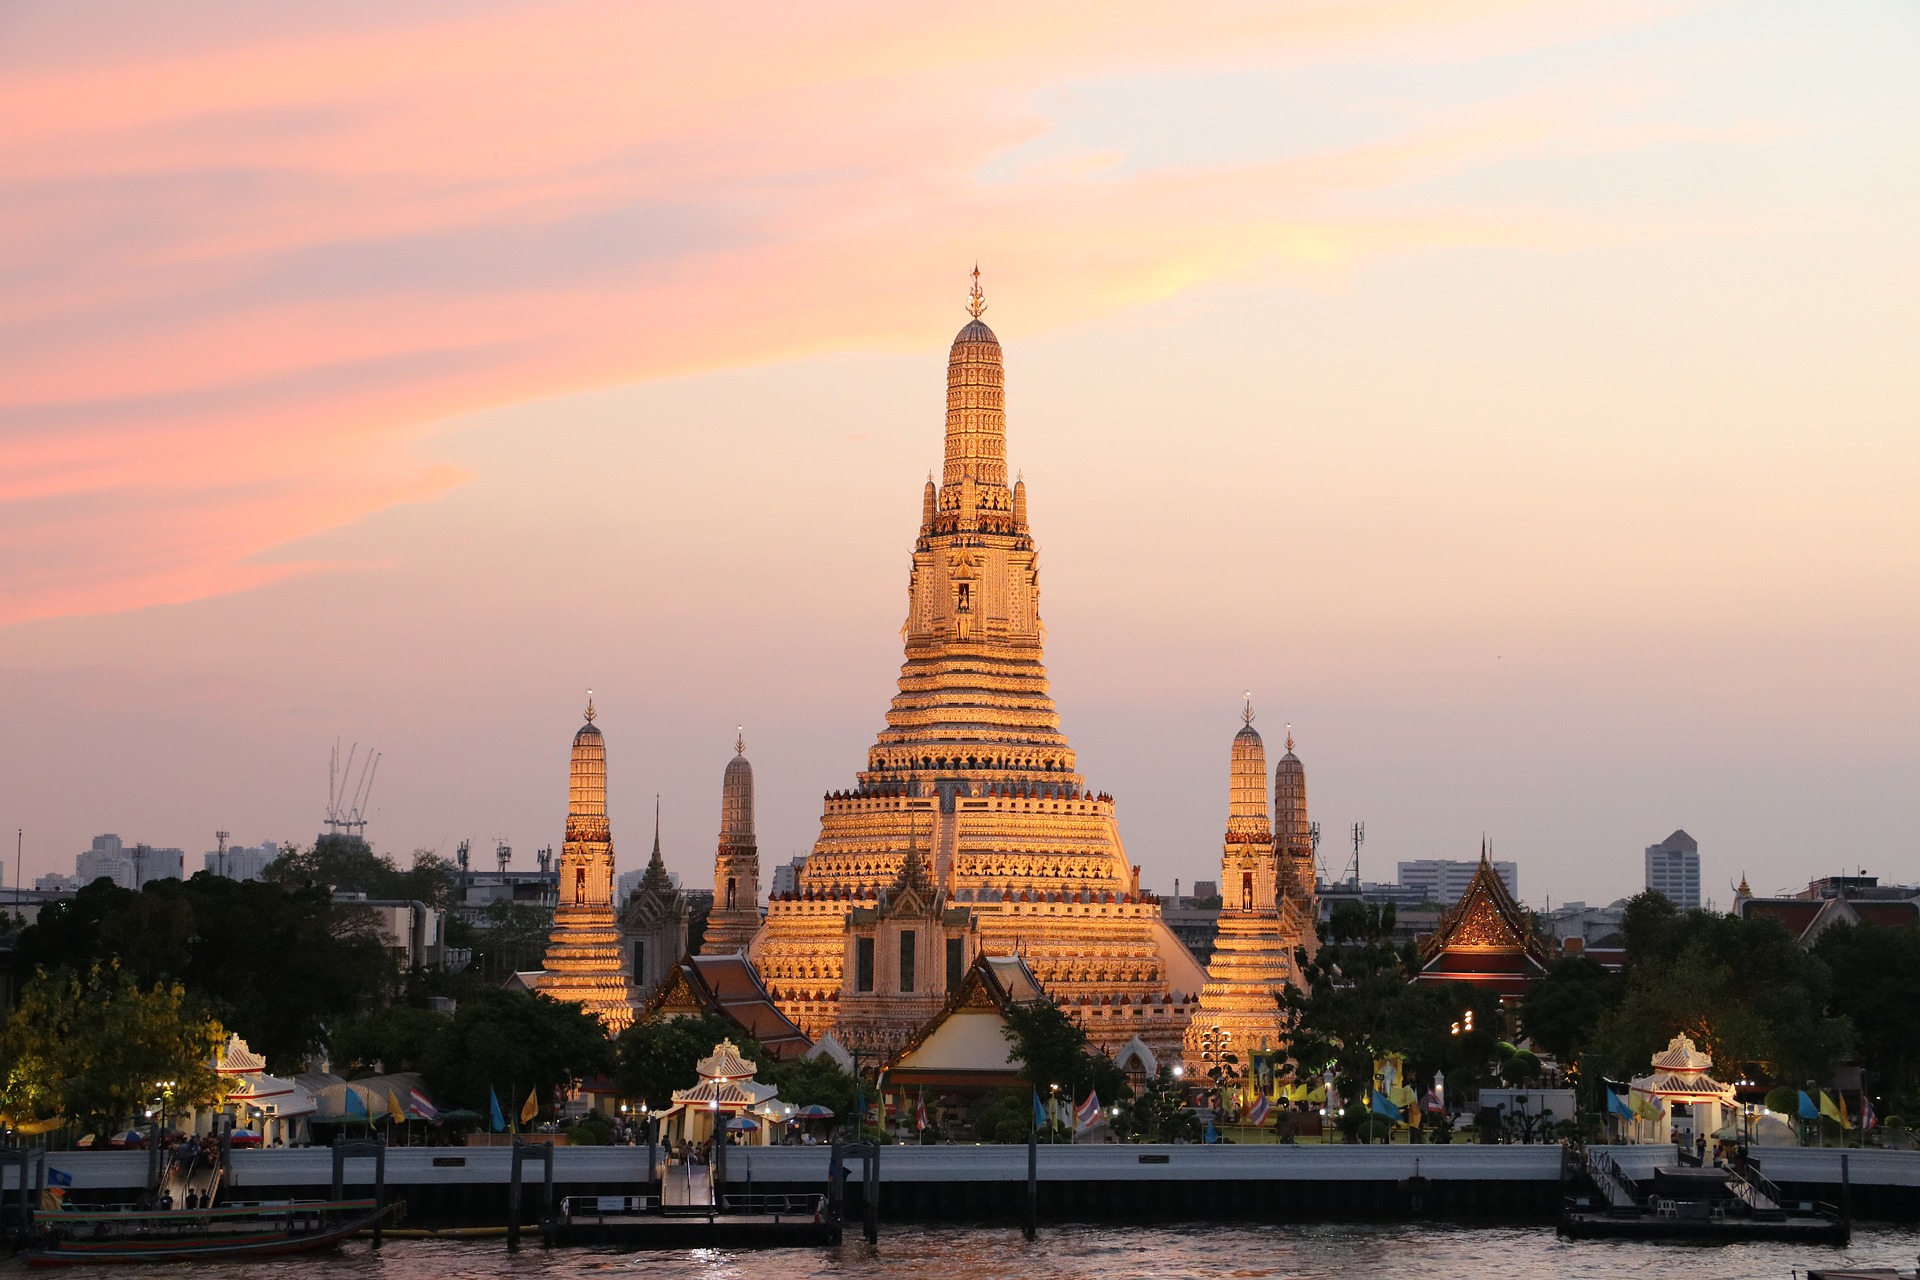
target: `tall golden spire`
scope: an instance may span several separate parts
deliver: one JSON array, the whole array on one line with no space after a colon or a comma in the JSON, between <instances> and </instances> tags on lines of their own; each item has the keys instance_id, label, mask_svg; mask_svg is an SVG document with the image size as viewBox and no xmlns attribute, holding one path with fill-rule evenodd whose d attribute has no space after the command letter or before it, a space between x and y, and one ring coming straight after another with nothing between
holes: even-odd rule
<instances>
[{"instance_id":1,"label":"tall golden spire","mask_svg":"<svg viewBox=\"0 0 1920 1280\"><path fill-rule=\"evenodd\" d=\"M557 885L558 899L539 989L558 1000L580 1002L614 1033L632 1023L634 994L626 979L614 909L614 853L606 802L606 750L603 732L593 723L596 713L589 690L585 723L574 734L569 769L569 803Z\"/></svg>"}]
</instances>

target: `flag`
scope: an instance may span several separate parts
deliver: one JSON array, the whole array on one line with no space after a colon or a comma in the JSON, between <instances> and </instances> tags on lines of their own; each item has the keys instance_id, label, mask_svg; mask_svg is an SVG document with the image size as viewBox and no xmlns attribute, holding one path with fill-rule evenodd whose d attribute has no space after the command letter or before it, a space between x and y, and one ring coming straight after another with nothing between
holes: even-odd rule
<instances>
[{"instance_id":1,"label":"flag","mask_svg":"<svg viewBox=\"0 0 1920 1280\"><path fill-rule=\"evenodd\" d=\"M1257 1128L1265 1124L1269 1110L1269 1100L1263 1093L1254 1102L1248 1114L1249 1122Z\"/></svg>"},{"instance_id":2,"label":"flag","mask_svg":"<svg viewBox=\"0 0 1920 1280\"><path fill-rule=\"evenodd\" d=\"M1445 1110L1444 1104L1437 1087L1430 1087L1421 1101L1421 1105L1424 1110L1439 1112Z\"/></svg>"},{"instance_id":3,"label":"flag","mask_svg":"<svg viewBox=\"0 0 1920 1280\"><path fill-rule=\"evenodd\" d=\"M1102 1114L1101 1104L1096 1092L1090 1089L1089 1095L1080 1105L1075 1114L1075 1130L1089 1130L1098 1123Z\"/></svg>"},{"instance_id":4,"label":"flag","mask_svg":"<svg viewBox=\"0 0 1920 1280\"><path fill-rule=\"evenodd\" d=\"M520 1112L520 1120L522 1124L530 1123L538 1116L539 1106L537 1098L537 1090L531 1090Z\"/></svg>"},{"instance_id":5,"label":"flag","mask_svg":"<svg viewBox=\"0 0 1920 1280\"><path fill-rule=\"evenodd\" d=\"M410 1108L414 1115L430 1122L438 1119L438 1111L424 1093L419 1088L410 1090L409 1098Z\"/></svg>"},{"instance_id":6,"label":"flag","mask_svg":"<svg viewBox=\"0 0 1920 1280\"><path fill-rule=\"evenodd\" d=\"M496 1092L491 1087L489 1091L490 1101L490 1119L492 1132L500 1132L506 1130L507 1124Z\"/></svg>"},{"instance_id":7,"label":"flag","mask_svg":"<svg viewBox=\"0 0 1920 1280\"><path fill-rule=\"evenodd\" d=\"M1372 1092L1369 1107L1375 1113L1395 1122L1404 1121L1404 1114L1386 1095L1376 1088Z\"/></svg>"},{"instance_id":8,"label":"flag","mask_svg":"<svg viewBox=\"0 0 1920 1280\"><path fill-rule=\"evenodd\" d=\"M369 1113L366 1102L351 1085L346 1085L345 1090L345 1096L344 1113L350 1117L356 1115L367 1117Z\"/></svg>"},{"instance_id":9,"label":"flag","mask_svg":"<svg viewBox=\"0 0 1920 1280\"><path fill-rule=\"evenodd\" d=\"M1845 1130L1853 1127L1843 1106L1839 1105L1830 1094L1823 1090L1819 1093L1819 1114L1836 1122Z\"/></svg>"},{"instance_id":10,"label":"flag","mask_svg":"<svg viewBox=\"0 0 1920 1280\"><path fill-rule=\"evenodd\" d=\"M1870 1130L1879 1122L1869 1099L1863 1090L1861 1101L1861 1119L1860 1126L1863 1131Z\"/></svg>"},{"instance_id":11,"label":"flag","mask_svg":"<svg viewBox=\"0 0 1920 1280\"><path fill-rule=\"evenodd\" d=\"M1049 1122L1048 1116L1040 1101L1036 1088L1033 1093L1033 1121L1035 1130L1048 1126Z\"/></svg>"},{"instance_id":12,"label":"flag","mask_svg":"<svg viewBox=\"0 0 1920 1280\"><path fill-rule=\"evenodd\" d=\"M71 1174L49 1166L46 1171L46 1182L51 1187L64 1188L73 1186L73 1179Z\"/></svg>"},{"instance_id":13,"label":"flag","mask_svg":"<svg viewBox=\"0 0 1920 1280\"><path fill-rule=\"evenodd\" d=\"M1206 1122L1203 1132L1203 1141L1208 1144L1217 1143L1219 1140L1219 1136L1213 1126L1210 1117Z\"/></svg>"},{"instance_id":14,"label":"flag","mask_svg":"<svg viewBox=\"0 0 1920 1280\"><path fill-rule=\"evenodd\" d=\"M1605 1089L1607 1100L1607 1109L1609 1113L1630 1120L1635 1118L1633 1111L1628 1106L1621 1094L1615 1092L1611 1089Z\"/></svg>"},{"instance_id":15,"label":"flag","mask_svg":"<svg viewBox=\"0 0 1920 1280\"><path fill-rule=\"evenodd\" d=\"M404 1123L407 1119L406 1111L395 1092L389 1087L387 1099L389 1108L389 1119Z\"/></svg>"},{"instance_id":16,"label":"flag","mask_svg":"<svg viewBox=\"0 0 1920 1280\"><path fill-rule=\"evenodd\" d=\"M1820 1114L1819 1107L1804 1089L1798 1092L1798 1116L1802 1119L1818 1119Z\"/></svg>"},{"instance_id":17,"label":"flag","mask_svg":"<svg viewBox=\"0 0 1920 1280\"><path fill-rule=\"evenodd\" d=\"M928 1126L928 1119L924 1101L924 1091L922 1090L918 1097L915 1119L915 1126L917 1131L924 1131Z\"/></svg>"}]
</instances>

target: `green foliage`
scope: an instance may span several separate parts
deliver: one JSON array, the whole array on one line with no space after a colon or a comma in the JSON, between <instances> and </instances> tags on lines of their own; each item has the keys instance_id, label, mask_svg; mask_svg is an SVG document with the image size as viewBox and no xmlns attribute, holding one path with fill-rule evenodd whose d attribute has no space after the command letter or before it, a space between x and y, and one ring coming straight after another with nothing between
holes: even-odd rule
<instances>
[{"instance_id":1,"label":"green foliage","mask_svg":"<svg viewBox=\"0 0 1920 1280\"><path fill-rule=\"evenodd\" d=\"M1012 1042L1010 1057L1022 1065L1022 1073L1044 1098L1054 1084L1075 1103L1085 1098L1090 1088L1104 1099L1118 1098L1126 1089L1126 1075L1109 1059L1092 1047L1085 1030L1051 1000L1038 1000L1008 1009L1006 1033Z\"/></svg>"},{"instance_id":2,"label":"green foliage","mask_svg":"<svg viewBox=\"0 0 1920 1280\"><path fill-rule=\"evenodd\" d=\"M755 1063L764 1077L770 1061L758 1043L731 1020L707 1013L698 1018L686 1017L659 1018L633 1024L621 1032L614 1044L614 1079L621 1095L660 1111L670 1105L672 1092L691 1087L697 1080L696 1064L723 1039L731 1039L742 1055ZM851 1103L844 1109L835 1107L837 1116L851 1114Z\"/></svg>"},{"instance_id":3,"label":"green foliage","mask_svg":"<svg viewBox=\"0 0 1920 1280\"><path fill-rule=\"evenodd\" d=\"M991 1143L1026 1143L1033 1124L1032 1097L1030 1089L998 1089L987 1095L976 1115L973 1132L980 1141Z\"/></svg>"},{"instance_id":4,"label":"green foliage","mask_svg":"<svg viewBox=\"0 0 1920 1280\"><path fill-rule=\"evenodd\" d=\"M532 903L497 901L488 904L479 914L471 944L475 948L474 968L490 985L499 986L513 973L541 968L552 926L552 912Z\"/></svg>"},{"instance_id":5,"label":"green foliage","mask_svg":"<svg viewBox=\"0 0 1920 1280\"><path fill-rule=\"evenodd\" d=\"M857 1105L859 1088L856 1078L825 1056L811 1059L802 1058L789 1062L774 1062L762 1067L756 1076L760 1080L774 1084L779 1088L778 1099L796 1106L823 1105L832 1110L837 1120L851 1117Z\"/></svg>"},{"instance_id":6,"label":"green foliage","mask_svg":"<svg viewBox=\"0 0 1920 1280\"><path fill-rule=\"evenodd\" d=\"M21 967L81 970L113 960L143 985L176 980L202 999L278 1071L300 1070L304 1057L327 1045L327 1027L384 1000L393 982L393 965L365 910L332 903L326 889L289 889L279 884L237 882L202 872L186 882L163 880L134 893L102 880L80 890L71 901L47 904L18 940Z\"/></svg>"},{"instance_id":7,"label":"green foliage","mask_svg":"<svg viewBox=\"0 0 1920 1280\"><path fill-rule=\"evenodd\" d=\"M1122 1112L1117 1129L1132 1140L1146 1142L1198 1141L1201 1137L1201 1125L1195 1112L1187 1103L1185 1086L1173 1077L1169 1068L1163 1066L1157 1075L1145 1085L1137 1097L1120 1097Z\"/></svg>"},{"instance_id":8,"label":"green foliage","mask_svg":"<svg viewBox=\"0 0 1920 1280\"><path fill-rule=\"evenodd\" d=\"M1851 1048L1854 1032L1846 1020L1826 1013L1833 982L1825 962L1802 948L1778 920L1764 916L1746 918L1696 911L1680 915L1658 895L1641 894L1628 905L1626 931L1630 968L1622 999L1601 1018L1593 1039L1611 1060L1637 1072L1679 1032L1687 1032L1720 1063L1762 1062L1777 1079L1826 1078Z\"/></svg>"},{"instance_id":9,"label":"green foliage","mask_svg":"<svg viewBox=\"0 0 1920 1280\"><path fill-rule=\"evenodd\" d=\"M1885 1109L1911 1111L1920 1106L1920 980L1920 930L1872 925L1840 925L1828 930L1815 945L1814 954L1830 968L1832 981L1831 1009L1850 1020L1857 1032L1860 1064L1867 1070L1870 1091L1885 1094Z\"/></svg>"},{"instance_id":10,"label":"green foliage","mask_svg":"<svg viewBox=\"0 0 1920 1280\"><path fill-rule=\"evenodd\" d=\"M499 989L461 1005L445 1030L434 1042L425 1065L425 1075L442 1107L465 1107L486 1115L489 1089L497 1090L504 1110L513 1115L530 1088L541 1101L550 1098L555 1088L612 1069L615 1053L601 1023L579 1005L521 991Z\"/></svg>"},{"instance_id":11,"label":"green foliage","mask_svg":"<svg viewBox=\"0 0 1920 1280\"><path fill-rule=\"evenodd\" d=\"M1793 1117L1798 1115L1798 1090L1791 1085L1777 1085L1768 1091L1764 1100L1767 1109L1778 1114Z\"/></svg>"},{"instance_id":12,"label":"green foliage","mask_svg":"<svg viewBox=\"0 0 1920 1280\"><path fill-rule=\"evenodd\" d=\"M371 898L420 901L429 906L445 908L453 904L457 883L457 868L452 861L424 849L415 852L411 867L402 871L390 858L375 853L363 840L349 836L325 835L304 851L289 845L266 869L266 878L290 887L315 887L367 895Z\"/></svg>"},{"instance_id":13,"label":"green foliage","mask_svg":"<svg viewBox=\"0 0 1920 1280\"><path fill-rule=\"evenodd\" d=\"M453 1019L429 1009L395 1005L362 1012L341 1025L331 1037L330 1054L334 1071L343 1073L421 1071L434 1055L439 1039L451 1030Z\"/></svg>"},{"instance_id":14,"label":"green foliage","mask_svg":"<svg viewBox=\"0 0 1920 1280\"><path fill-rule=\"evenodd\" d=\"M222 1027L176 983L141 984L131 972L110 963L90 966L83 978L72 971L40 972L29 982L0 1039L6 1077L0 1104L15 1121L65 1115L98 1134L135 1118L162 1095L161 1082L170 1082L165 1098L172 1108L216 1104L224 1097L225 1084L213 1068L213 1059L227 1036Z\"/></svg>"},{"instance_id":15,"label":"green foliage","mask_svg":"<svg viewBox=\"0 0 1920 1280\"><path fill-rule=\"evenodd\" d=\"M603 1118L588 1116L565 1131L570 1143L577 1146L599 1146L610 1145L612 1138L612 1128Z\"/></svg>"},{"instance_id":16,"label":"green foliage","mask_svg":"<svg viewBox=\"0 0 1920 1280\"><path fill-rule=\"evenodd\" d=\"M1564 1064L1577 1062L1591 1045L1601 1019L1617 1004L1624 990L1624 979L1585 955L1571 955L1552 962L1543 978L1531 985L1522 1002L1520 1016L1527 1038Z\"/></svg>"}]
</instances>

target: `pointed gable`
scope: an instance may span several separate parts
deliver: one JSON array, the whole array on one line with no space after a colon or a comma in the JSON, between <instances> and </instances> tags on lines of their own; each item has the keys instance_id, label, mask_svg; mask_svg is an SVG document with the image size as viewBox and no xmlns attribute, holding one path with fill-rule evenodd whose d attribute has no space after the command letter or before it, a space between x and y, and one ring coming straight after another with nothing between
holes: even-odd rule
<instances>
[{"instance_id":1,"label":"pointed gable","mask_svg":"<svg viewBox=\"0 0 1920 1280\"><path fill-rule=\"evenodd\" d=\"M1018 1086L1023 1082L1020 1065L1011 1058L1012 1043L1006 1032L1008 1009L1045 998L1039 985L1019 956L990 957L980 954L941 1011L920 1028L885 1070L888 1083L902 1087L922 1086L969 1091Z\"/></svg>"},{"instance_id":2,"label":"pointed gable","mask_svg":"<svg viewBox=\"0 0 1920 1280\"><path fill-rule=\"evenodd\" d=\"M1483 846L1481 861L1460 900L1440 918L1437 929L1421 943L1423 966L1417 980L1462 982L1496 989L1502 996L1520 996L1530 981L1544 974L1547 954L1533 930L1530 915L1515 901L1491 863L1489 850Z\"/></svg>"},{"instance_id":3,"label":"pointed gable","mask_svg":"<svg viewBox=\"0 0 1920 1280\"><path fill-rule=\"evenodd\" d=\"M711 1012L727 1018L747 1032L776 1060L785 1061L804 1055L813 1045L803 1032L780 1012L749 963L741 956L685 956L656 990L640 1014L640 1022L660 1017L696 1016Z\"/></svg>"}]
</instances>

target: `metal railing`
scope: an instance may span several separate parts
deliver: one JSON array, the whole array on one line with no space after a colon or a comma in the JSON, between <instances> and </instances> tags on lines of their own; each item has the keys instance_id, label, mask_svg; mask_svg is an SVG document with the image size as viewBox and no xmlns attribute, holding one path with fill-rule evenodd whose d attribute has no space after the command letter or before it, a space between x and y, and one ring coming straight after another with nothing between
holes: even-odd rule
<instances>
[{"instance_id":1,"label":"metal railing","mask_svg":"<svg viewBox=\"0 0 1920 1280\"><path fill-rule=\"evenodd\" d=\"M609 1216L629 1216L651 1213L659 1204L658 1198L644 1195L628 1196L573 1195L562 1198L561 1213L566 1220L593 1220L602 1221Z\"/></svg>"},{"instance_id":2,"label":"metal railing","mask_svg":"<svg viewBox=\"0 0 1920 1280\"><path fill-rule=\"evenodd\" d=\"M777 1221L787 1217L817 1220L825 1216L827 1196L815 1193L791 1194L726 1194L721 1197L721 1209L723 1213L770 1216Z\"/></svg>"},{"instance_id":3,"label":"metal railing","mask_svg":"<svg viewBox=\"0 0 1920 1280\"><path fill-rule=\"evenodd\" d=\"M1587 1156L1586 1168L1589 1177L1607 1197L1610 1206L1616 1208L1634 1208L1640 1206L1642 1200L1636 1185L1619 1167L1610 1154L1589 1149Z\"/></svg>"},{"instance_id":4,"label":"metal railing","mask_svg":"<svg viewBox=\"0 0 1920 1280\"><path fill-rule=\"evenodd\" d=\"M1757 1214L1777 1214L1783 1211L1785 1198L1777 1186L1749 1164L1737 1162L1730 1166L1735 1176L1730 1185L1734 1195L1745 1203Z\"/></svg>"}]
</instances>

